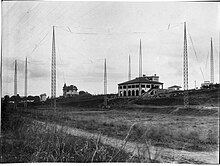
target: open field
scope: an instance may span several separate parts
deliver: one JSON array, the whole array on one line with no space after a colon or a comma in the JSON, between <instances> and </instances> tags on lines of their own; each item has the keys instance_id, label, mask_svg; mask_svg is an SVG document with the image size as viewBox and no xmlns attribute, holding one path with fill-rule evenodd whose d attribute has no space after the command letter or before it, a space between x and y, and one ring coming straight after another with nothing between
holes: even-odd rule
<instances>
[{"instance_id":1,"label":"open field","mask_svg":"<svg viewBox=\"0 0 220 166\"><path fill-rule=\"evenodd\" d=\"M80 137L70 135L61 130L51 130L43 126L39 125L35 123L30 119L24 118L17 113L13 111L14 115L9 118L2 128L1 145L1 163L9 163L32 162L75 162L79 163L92 162L140 162L140 158L124 151L123 149L118 149L108 145L105 145L100 142L100 138L94 139L88 139ZM147 160L146 160L146 162L152 162Z\"/></svg>"},{"instance_id":2,"label":"open field","mask_svg":"<svg viewBox=\"0 0 220 166\"><path fill-rule=\"evenodd\" d=\"M92 132L100 132L104 135L110 136L122 139L125 137L131 125L135 123L131 136L129 138L130 141L134 141L143 142L146 138L151 140L154 145L178 149L193 151L212 151L217 149L218 137L218 109L189 109L187 114L185 110L178 109L174 107L143 107L135 109L120 109L106 110L91 108L92 109L80 108L58 108L56 112L48 109L32 109L27 112L23 112L24 116L43 121L52 122L59 124L86 130Z\"/></svg>"},{"instance_id":3,"label":"open field","mask_svg":"<svg viewBox=\"0 0 220 166\"><path fill-rule=\"evenodd\" d=\"M148 100L124 99L114 99L110 101L111 108L107 109L102 109L101 104L103 101L103 96L97 96L93 98L93 97L79 99L75 98L70 98L67 102L63 99L58 101L58 106L56 110L51 109L47 103L39 105L36 104L31 106L26 110L21 107L17 109L17 113L21 118L25 118L32 122L36 120L43 123L69 127L75 130L79 129L89 133L100 134L104 137L108 137L114 139L122 140L126 139L132 146L134 143L143 144L150 143L150 146L158 148L167 149L168 153L172 149L185 154L185 158L181 158L176 161L169 156L167 159L162 161L154 160L154 162L165 162L192 163L217 163L218 161L216 154L218 153L219 141L219 137L218 133L219 127L219 109L211 98L207 101L212 103L201 105L193 105L186 110L176 103L169 103L167 98L168 104L149 105ZM140 162L149 162L152 160L143 160L139 158L132 158L132 160L123 159L119 157L118 161L127 162L135 161ZM154 99L150 102L161 101ZM211 96L216 95L216 93L210 93ZM131 155L129 150L128 156ZM193 155L195 158L191 158Z\"/></svg>"}]
</instances>

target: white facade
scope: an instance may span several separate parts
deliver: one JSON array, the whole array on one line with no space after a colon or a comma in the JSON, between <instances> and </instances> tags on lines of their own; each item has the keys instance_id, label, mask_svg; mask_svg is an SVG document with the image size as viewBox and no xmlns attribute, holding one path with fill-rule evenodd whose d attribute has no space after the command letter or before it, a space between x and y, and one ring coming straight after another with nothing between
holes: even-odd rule
<instances>
[{"instance_id":1,"label":"white facade","mask_svg":"<svg viewBox=\"0 0 220 166\"><path fill-rule=\"evenodd\" d=\"M46 93L42 94L40 96L40 101L46 101Z\"/></svg>"},{"instance_id":2,"label":"white facade","mask_svg":"<svg viewBox=\"0 0 220 166\"><path fill-rule=\"evenodd\" d=\"M179 91L181 87L182 86L173 85L175 86L168 87L168 90L173 91Z\"/></svg>"},{"instance_id":3,"label":"white facade","mask_svg":"<svg viewBox=\"0 0 220 166\"><path fill-rule=\"evenodd\" d=\"M139 77L135 79L119 84L118 85L118 96L121 97L141 96L143 93L147 92L152 89L163 89L163 83L161 83L157 81L149 80L148 77L144 76L145 77ZM159 80L159 78L160 77L156 76L157 78L155 79Z\"/></svg>"},{"instance_id":4,"label":"white facade","mask_svg":"<svg viewBox=\"0 0 220 166\"><path fill-rule=\"evenodd\" d=\"M207 87L213 83L210 83L210 81L203 81L205 82L201 84L202 89L203 87Z\"/></svg>"},{"instance_id":5,"label":"white facade","mask_svg":"<svg viewBox=\"0 0 220 166\"><path fill-rule=\"evenodd\" d=\"M70 95L70 96L74 95L78 95L78 92L75 90L67 90L66 95Z\"/></svg>"}]
</instances>

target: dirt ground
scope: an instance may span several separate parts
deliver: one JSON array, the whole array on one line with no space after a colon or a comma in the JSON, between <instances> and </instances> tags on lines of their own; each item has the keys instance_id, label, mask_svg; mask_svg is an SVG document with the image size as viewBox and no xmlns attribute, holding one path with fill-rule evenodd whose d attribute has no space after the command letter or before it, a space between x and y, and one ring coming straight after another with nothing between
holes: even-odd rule
<instances>
[{"instance_id":1,"label":"dirt ground","mask_svg":"<svg viewBox=\"0 0 220 166\"><path fill-rule=\"evenodd\" d=\"M190 153L194 152L199 154L203 153L207 154L210 153L217 154L219 143L216 144L216 138L219 140L218 132L219 124L218 108L195 108L188 110L183 110L178 107L173 107L143 106L139 107L135 105L127 108L110 109L90 108L58 107L56 111L46 108L30 109L23 115L46 122L52 122L56 124L63 125L84 130L93 133L101 133L102 135L123 140L125 137L131 125L136 124L142 129L145 130L152 129L151 134L156 135L153 139L158 137L166 137L170 138L169 143L163 142L165 140L153 140L155 145L164 147L165 148L171 148L175 150L183 150ZM141 130L138 130L129 141L136 142ZM208 139L214 140L215 143L206 143L207 138ZM172 135L168 137L167 134ZM185 140L190 142L184 142Z\"/></svg>"},{"instance_id":2,"label":"dirt ground","mask_svg":"<svg viewBox=\"0 0 220 166\"><path fill-rule=\"evenodd\" d=\"M124 140L121 140L113 138L114 137L101 136L101 138L99 133L90 133L86 131L74 128L71 128L67 126L62 126L55 124L47 123L34 120L36 121L33 121L36 125L42 128L42 127L48 130L48 129L55 130L67 133L71 135L72 135L89 139L97 139L100 137L100 141L104 144L106 145L110 145L111 146L119 149L124 146L123 150L125 150L125 152L131 153L136 156L142 155L146 155L143 157L148 157L148 155L144 153L144 144L140 144L135 142L128 142ZM219 155L217 151L209 152L190 152L182 150L178 150L166 148L160 148L152 146L149 146L149 152L152 158L154 158L157 153L158 149L159 150L161 155L159 158L160 162L169 163L182 163L207 164L214 164L218 163L219 157Z\"/></svg>"}]
</instances>

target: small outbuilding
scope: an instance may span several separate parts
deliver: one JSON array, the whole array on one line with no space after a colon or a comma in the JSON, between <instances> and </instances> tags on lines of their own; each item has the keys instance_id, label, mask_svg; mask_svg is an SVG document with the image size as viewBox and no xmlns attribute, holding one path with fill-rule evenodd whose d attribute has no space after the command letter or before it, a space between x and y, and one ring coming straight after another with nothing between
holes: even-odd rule
<instances>
[{"instance_id":1,"label":"small outbuilding","mask_svg":"<svg viewBox=\"0 0 220 166\"><path fill-rule=\"evenodd\" d=\"M170 91L178 91L183 87L175 85L174 85L170 87L168 87L169 92Z\"/></svg>"},{"instance_id":2,"label":"small outbuilding","mask_svg":"<svg viewBox=\"0 0 220 166\"><path fill-rule=\"evenodd\" d=\"M46 101L46 95L47 97L46 93L44 93L40 95L40 101Z\"/></svg>"}]
</instances>

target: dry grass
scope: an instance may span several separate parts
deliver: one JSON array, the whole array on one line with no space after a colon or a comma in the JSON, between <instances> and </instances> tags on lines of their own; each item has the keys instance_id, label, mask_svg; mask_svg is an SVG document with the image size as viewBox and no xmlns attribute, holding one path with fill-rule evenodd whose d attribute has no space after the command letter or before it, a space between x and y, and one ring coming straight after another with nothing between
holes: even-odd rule
<instances>
[{"instance_id":1,"label":"dry grass","mask_svg":"<svg viewBox=\"0 0 220 166\"><path fill-rule=\"evenodd\" d=\"M199 115L199 117L193 116L182 116L172 115L172 109L171 111L166 108L165 112L160 109L152 108L154 109L144 109L132 111L131 110L127 111L123 110L110 111L94 112L94 110L85 114L83 112L87 110L73 112L65 112L60 111L56 113L52 112L48 112L44 110L40 110L39 112L34 111L30 114L32 118L36 118L40 120L58 123L59 124L82 129L92 132L100 132L105 135L115 137L121 139L125 138L131 124L138 121L138 124L134 126L132 132L129 136L128 140L136 142L145 143L145 137L152 142L150 143L156 146L172 148L177 149L182 149L190 151L209 151L216 150L218 146L218 137L217 130L218 126L216 117L208 116L204 116L204 111L199 111L194 110L195 114L202 113L203 116Z\"/></svg>"},{"instance_id":2,"label":"dry grass","mask_svg":"<svg viewBox=\"0 0 220 166\"><path fill-rule=\"evenodd\" d=\"M83 111L79 113L78 112L74 114L74 110L71 114L62 111L55 113L43 111L42 110L37 113L36 111L31 112L30 117L45 121L54 122L59 124L82 129L92 132L100 132L105 135L115 137L121 139L125 138L131 124L131 123L138 122L134 127L128 139L130 141L145 143L145 138L151 141L152 145L166 147L177 149L182 149L192 151L209 151L216 150L218 143L218 139L215 120L211 117L192 117L176 116L168 114L151 113L152 111L149 113L145 111L120 111L110 112L88 113L84 114ZM156 110L157 113L160 110Z\"/></svg>"},{"instance_id":3,"label":"dry grass","mask_svg":"<svg viewBox=\"0 0 220 166\"><path fill-rule=\"evenodd\" d=\"M2 148L2 158L1 162L125 162L130 158L131 154L127 153L122 150L118 151L119 150L106 145L100 144L100 139L96 140L89 140L77 137L71 136L61 132L52 132L38 126L32 126L30 122L24 122L24 124L18 128L16 132L11 130L11 131L5 132L4 136L2 139L1 150ZM134 160L129 161L133 162Z\"/></svg>"},{"instance_id":4,"label":"dry grass","mask_svg":"<svg viewBox=\"0 0 220 166\"><path fill-rule=\"evenodd\" d=\"M202 131L196 129L186 130L172 130L168 127L164 126L154 126L152 125L146 126L139 124L137 124L134 128L133 132L131 136L134 136L130 139L135 140L139 140L139 142L141 142L145 143L145 140L151 141L151 145L152 144L159 147L167 147L175 149L185 150L192 151L208 151L217 150L219 137L217 133L210 130L204 135L205 134L200 132Z\"/></svg>"},{"instance_id":5,"label":"dry grass","mask_svg":"<svg viewBox=\"0 0 220 166\"><path fill-rule=\"evenodd\" d=\"M52 130L47 129L44 127L30 122L32 121L25 118L21 118L16 112L5 125L4 133L3 134L1 147L2 153L1 163L28 162L94 162L143 162L143 158L142 155L135 156L131 153L127 153L124 151L129 137L132 132L134 124L131 126L127 132L123 145L118 149L110 146L104 145L100 142L101 135L97 140L89 140L82 138L68 135L62 130L58 132L56 129ZM145 162L159 162L159 160L149 158L148 160L146 157ZM147 146L149 154L150 153L149 146Z\"/></svg>"}]
</instances>

